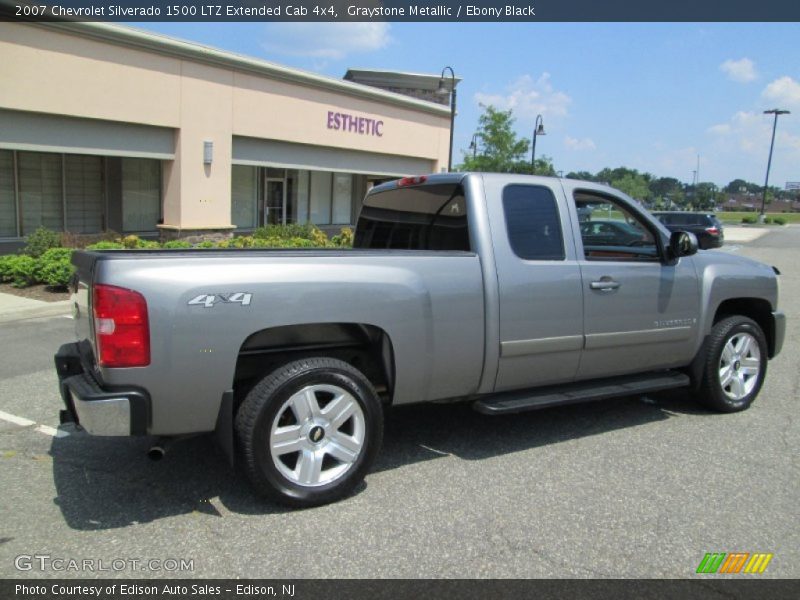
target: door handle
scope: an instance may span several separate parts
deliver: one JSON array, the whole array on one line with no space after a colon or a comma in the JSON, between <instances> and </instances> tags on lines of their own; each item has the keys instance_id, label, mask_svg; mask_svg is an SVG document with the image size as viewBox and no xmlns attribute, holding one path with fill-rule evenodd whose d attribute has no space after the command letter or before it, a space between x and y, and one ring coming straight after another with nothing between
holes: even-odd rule
<instances>
[{"instance_id":1,"label":"door handle","mask_svg":"<svg viewBox=\"0 0 800 600\"><path fill-rule=\"evenodd\" d=\"M602 277L600 280L591 282L589 287L594 290L604 291L606 292L618 289L622 284L608 277Z\"/></svg>"}]
</instances>

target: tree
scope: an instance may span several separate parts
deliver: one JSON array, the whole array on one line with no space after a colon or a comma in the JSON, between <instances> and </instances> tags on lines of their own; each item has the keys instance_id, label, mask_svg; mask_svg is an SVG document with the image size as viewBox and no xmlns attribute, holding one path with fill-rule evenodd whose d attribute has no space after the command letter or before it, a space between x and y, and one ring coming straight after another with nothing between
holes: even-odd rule
<instances>
[{"instance_id":1,"label":"tree","mask_svg":"<svg viewBox=\"0 0 800 600\"><path fill-rule=\"evenodd\" d=\"M571 179L586 181L596 181L595 176L591 173L587 171L571 171L566 174L566 178Z\"/></svg>"},{"instance_id":2,"label":"tree","mask_svg":"<svg viewBox=\"0 0 800 600\"><path fill-rule=\"evenodd\" d=\"M545 176L556 176L556 171L553 165L552 158L544 155L541 157L535 159L535 174ZM526 160L526 164L521 166L519 171L514 172L527 173L531 173L530 165Z\"/></svg>"},{"instance_id":3,"label":"tree","mask_svg":"<svg viewBox=\"0 0 800 600\"><path fill-rule=\"evenodd\" d=\"M512 110L503 111L490 106L481 105L484 112L480 115L477 135L479 151L474 158L471 154L465 153L463 163L458 170L487 172L516 173L530 173L530 163L525 159L530 147L530 142L525 138L519 139L513 129L514 119L512 115ZM551 170L552 165L548 163Z\"/></svg>"},{"instance_id":4,"label":"tree","mask_svg":"<svg viewBox=\"0 0 800 600\"><path fill-rule=\"evenodd\" d=\"M620 177L611 181L611 186L625 193L635 199L642 201L648 200L650 196L650 191L647 178L643 175L634 170L626 170L627 172Z\"/></svg>"},{"instance_id":5,"label":"tree","mask_svg":"<svg viewBox=\"0 0 800 600\"><path fill-rule=\"evenodd\" d=\"M750 193L760 193L762 189L760 185L737 178L731 181L729 184L725 186L724 191L729 194Z\"/></svg>"}]
</instances>

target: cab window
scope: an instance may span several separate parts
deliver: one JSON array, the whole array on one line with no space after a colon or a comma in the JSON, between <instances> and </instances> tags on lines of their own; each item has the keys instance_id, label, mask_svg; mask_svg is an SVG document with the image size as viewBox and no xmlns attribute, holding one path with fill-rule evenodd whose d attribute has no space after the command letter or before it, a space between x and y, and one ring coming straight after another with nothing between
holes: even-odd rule
<instances>
[{"instance_id":1,"label":"cab window","mask_svg":"<svg viewBox=\"0 0 800 600\"><path fill-rule=\"evenodd\" d=\"M580 191L575 193L574 200L578 216L584 256L587 260L642 261L658 260L658 249L654 234L641 218L616 199L612 197L591 192Z\"/></svg>"}]
</instances>

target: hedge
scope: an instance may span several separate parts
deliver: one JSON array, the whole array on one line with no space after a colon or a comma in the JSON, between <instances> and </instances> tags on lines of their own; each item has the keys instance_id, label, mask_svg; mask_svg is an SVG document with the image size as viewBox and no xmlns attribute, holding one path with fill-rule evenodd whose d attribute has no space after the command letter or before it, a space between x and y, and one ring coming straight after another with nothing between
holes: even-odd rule
<instances>
[{"instance_id":1,"label":"hedge","mask_svg":"<svg viewBox=\"0 0 800 600\"><path fill-rule=\"evenodd\" d=\"M349 228L344 228L331 239L313 224L291 224L286 226L271 225L257 229L252 236L240 236L216 242L207 240L192 244L184 240L174 240L163 243L142 239L135 235L120 236L112 240L102 240L86 246L87 250L185 249L240 248L309 248L332 247L347 248L353 245L353 231ZM54 287L66 288L74 271L70 258L75 247L61 247L62 242L71 240L71 234L60 234L40 227L26 239L27 243L21 254L0 256L0 282L10 282L16 287L25 287L39 283Z\"/></svg>"}]
</instances>

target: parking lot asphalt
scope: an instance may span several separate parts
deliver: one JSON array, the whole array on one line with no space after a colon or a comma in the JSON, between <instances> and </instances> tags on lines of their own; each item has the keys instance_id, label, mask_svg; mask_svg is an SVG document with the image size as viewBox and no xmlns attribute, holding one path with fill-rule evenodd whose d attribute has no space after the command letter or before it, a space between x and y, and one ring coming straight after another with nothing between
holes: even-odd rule
<instances>
[{"instance_id":1,"label":"parking lot asphalt","mask_svg":"<svg viewBox=\"0 0 800 600\"><path fill-rule=\"evenodd\" d=\"M0 412L26 421L0 420L0 577L247 577L280 578L319 577L697 577L695 570L707 552L763 552L775 554L762 577L800 577L798 426L800 286L797 263L800 227L785 227L748 243L730 244L723 249L776 265L781 271L781 301L789 323L783 353L770 363L765 387L751 410L726 416L707 412L684 391L557 408L507 417L486 417L465 406L427 405L393 409L388 415L384 447L375 467L355 496L326 507L291 512L257 498L241 473L231 472L208 438L198 437L176 444L159 463L146 459L147 439L95 438L68 428L62 438L54 436L60 402L51 358L60 343L72 340L72 320L56 317L0 324ZM92 570L56 570L55 559L92 560ZM187 571L173 570L169 559L183 560Z\"/></svg>"}]
</instances>

